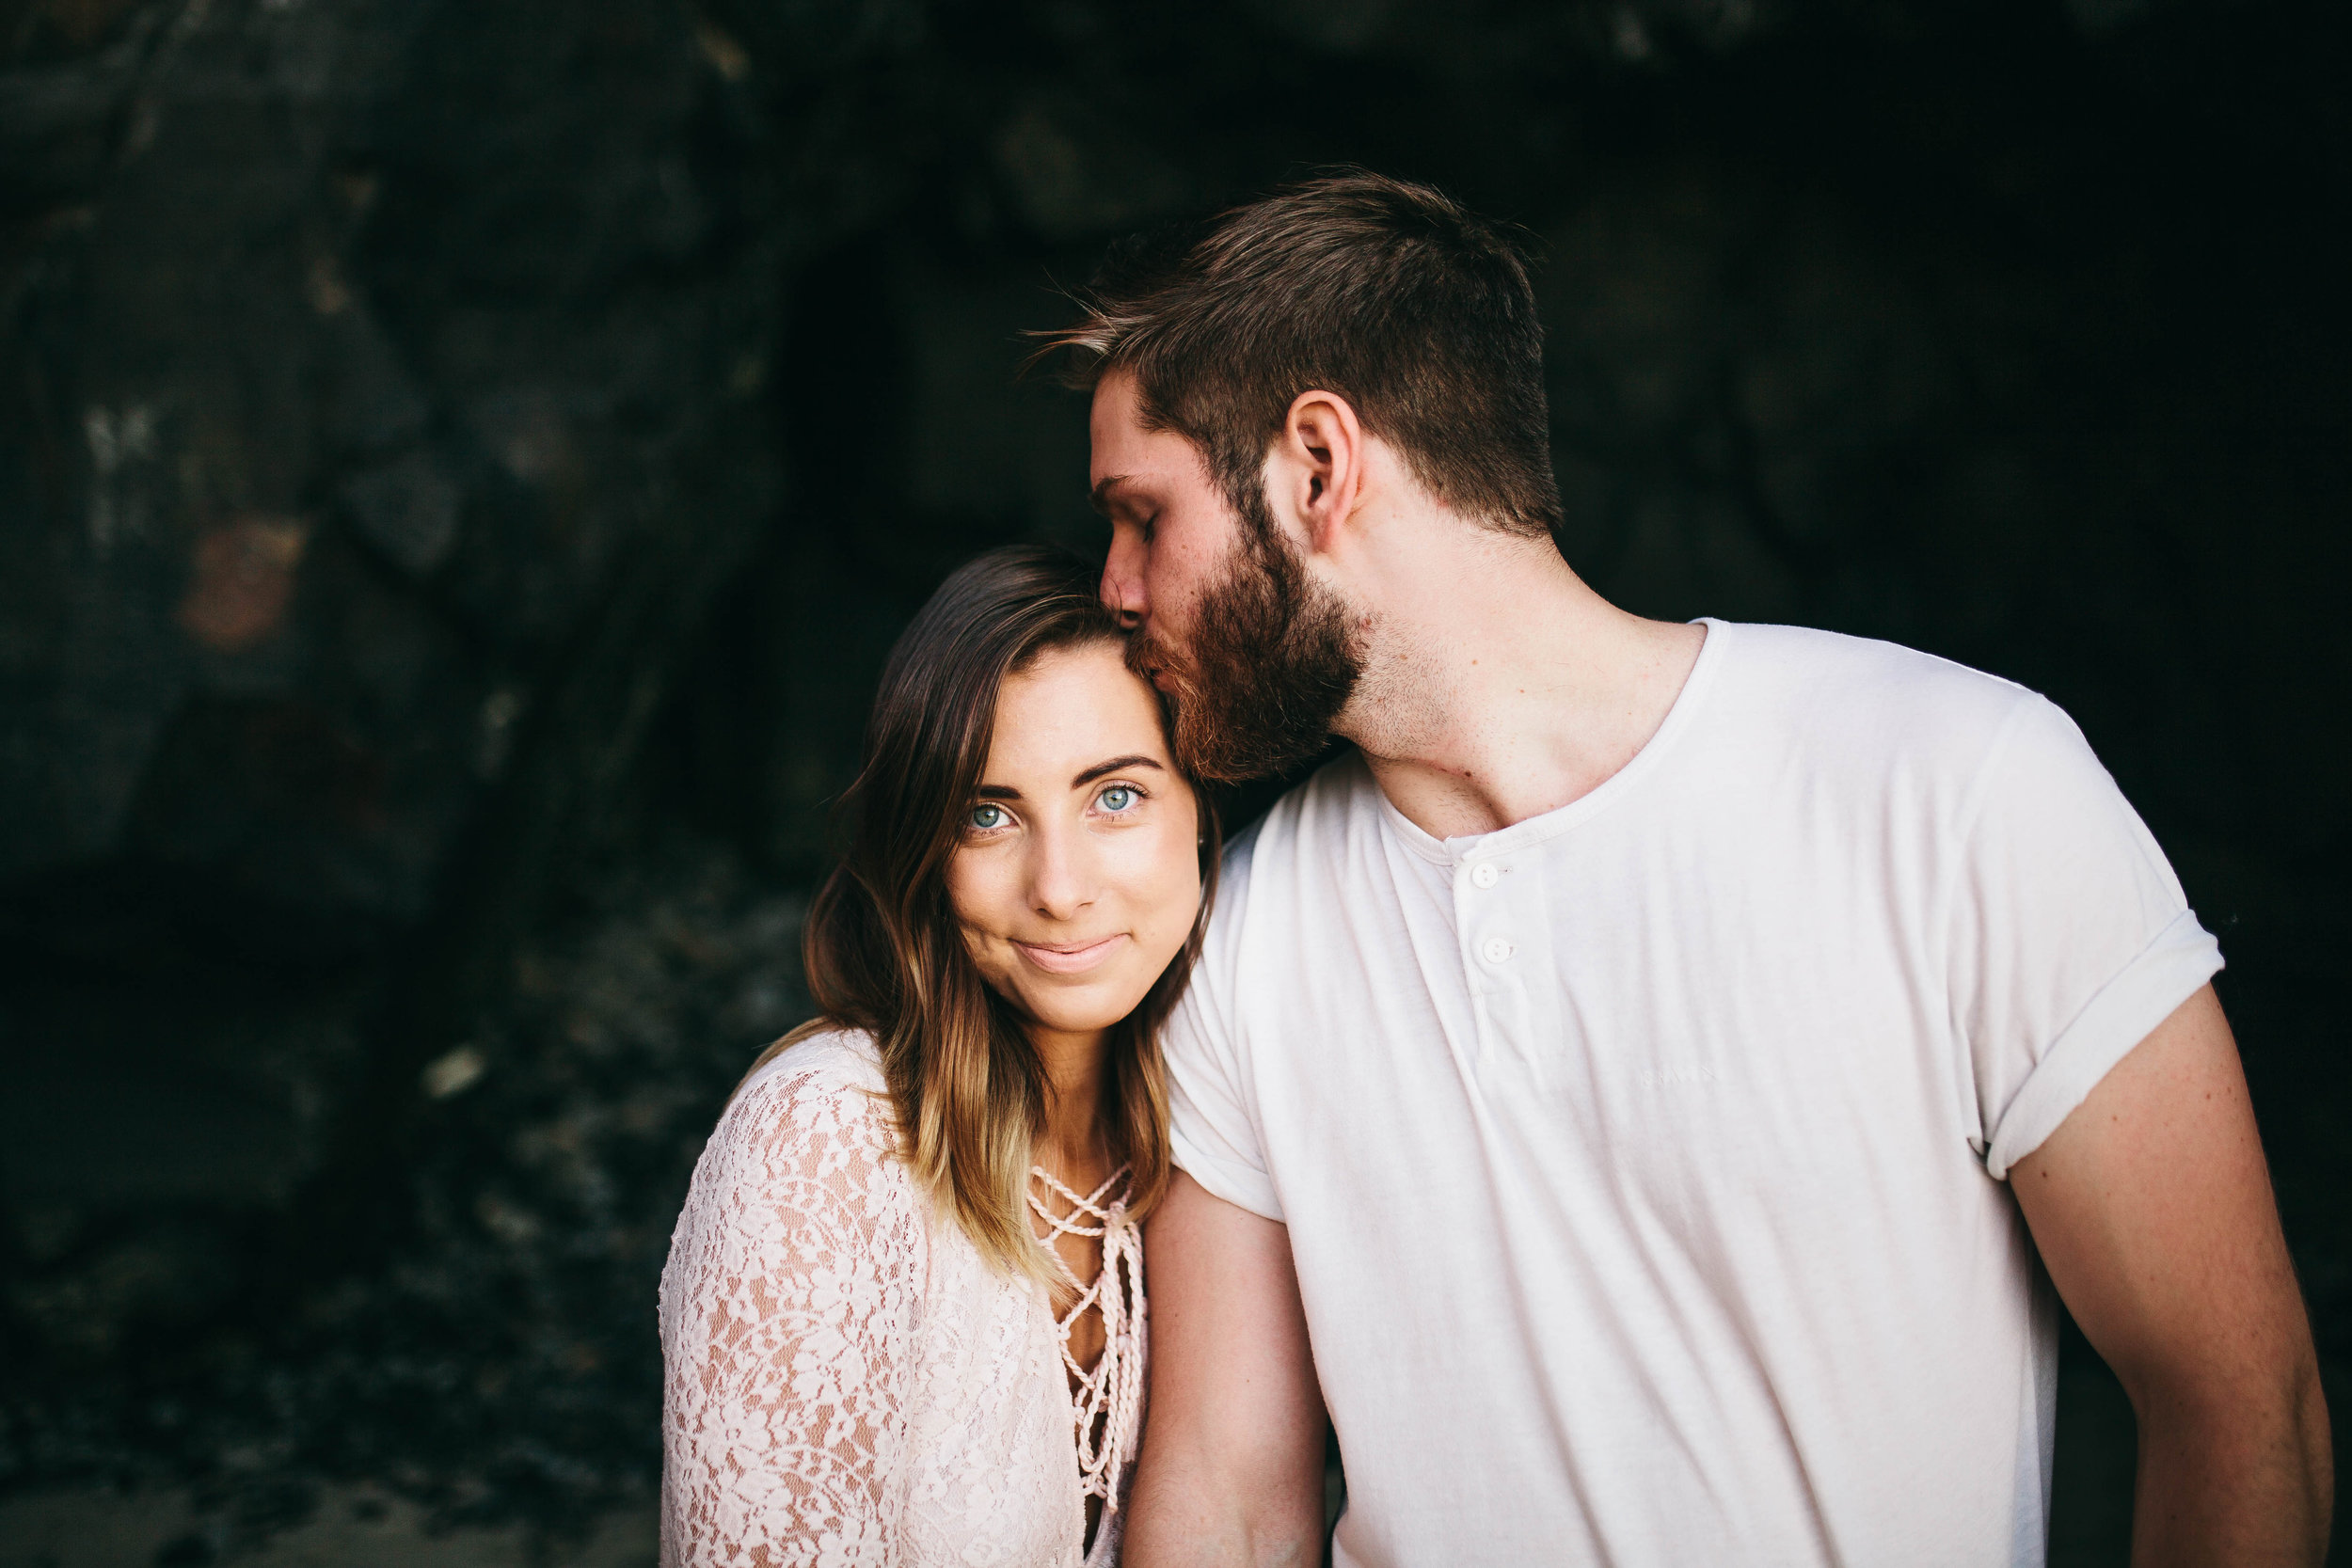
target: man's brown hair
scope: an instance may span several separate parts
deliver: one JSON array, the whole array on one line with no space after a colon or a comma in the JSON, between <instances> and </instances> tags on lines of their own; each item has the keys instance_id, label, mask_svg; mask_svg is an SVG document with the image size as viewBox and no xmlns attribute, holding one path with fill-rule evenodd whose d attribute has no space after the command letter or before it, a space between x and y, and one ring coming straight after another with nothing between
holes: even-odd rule
<instances>
[{"instance_id":1,"label":"man's brown hair","mask_svg":"<svg viewBox=\"0 0 2352 1568\"><path fill-rule=\"evenodd\" d=\"M1434 188L1352 168L1311 179L1200 222L1116 245L1082 297L1083 320L1050 336L1045 351L1070 350L1073 381L1085 388L1118 371L1136 376L1143 421L1192 440L1241 516L1262 531L1272 525L1263 493L1263 463L1297 394L1316 388L1345 397L1367 430L1397 448L1418 482L1448 508L1515 534L1546 536L1560 523L1541 366L1542 332L1522 257L1502 233Z\"/></svg>"}]
</instances>

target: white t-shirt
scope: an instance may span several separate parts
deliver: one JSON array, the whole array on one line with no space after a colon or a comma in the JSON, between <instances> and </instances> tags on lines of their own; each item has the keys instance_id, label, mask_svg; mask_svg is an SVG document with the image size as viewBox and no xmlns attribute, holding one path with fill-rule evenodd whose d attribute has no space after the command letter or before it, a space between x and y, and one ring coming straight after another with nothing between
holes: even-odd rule
<instances>
[{"instance_id":1,"label":"white t-shirt","mask_svg":"<svg viewBox=\"0 0 2352 1568\"><path fill-rule=\"evenodd\" d=\"M1969 1565L2043 1561L2055 1372L2055 1305L2003 1176L2053 1132L2109 1068L2221 966L2162 853L2063 713L2025 689L1896 646L1808 630L1712 622L1692 676L1656 736L1616 777L1570 805L1488 834L1438 842L1401 816L1355 757L1324 769L1233 845L1202 964L1168 1031L1176 1161L1215 1195L1288 1226L1313 1351L1349 1481L1336 1561L1357 1567L1463 1563Z\"/></svg>"}]
</instances>

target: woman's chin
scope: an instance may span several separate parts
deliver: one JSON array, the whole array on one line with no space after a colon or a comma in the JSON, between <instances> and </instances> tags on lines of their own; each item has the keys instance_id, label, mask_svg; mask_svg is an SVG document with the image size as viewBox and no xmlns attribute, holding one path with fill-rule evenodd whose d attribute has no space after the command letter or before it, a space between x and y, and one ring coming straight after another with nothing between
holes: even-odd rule
<instances>
[{"instance_id":1,"label":"woman's chin","mask_svg":"<svg viewBox=\"0 0 2352 1568\"><path fill-rule=\"evenodd\" d=\"M1125 1019L1139 1005L1149 987L1120 983L1113 978L1089 976L1086 982L1051 987L1030 987L1021 1000L1025 1013L1041 1029L1057 1034L1089 1034L1107 1030Z\"/></svg>"}]
</instances>

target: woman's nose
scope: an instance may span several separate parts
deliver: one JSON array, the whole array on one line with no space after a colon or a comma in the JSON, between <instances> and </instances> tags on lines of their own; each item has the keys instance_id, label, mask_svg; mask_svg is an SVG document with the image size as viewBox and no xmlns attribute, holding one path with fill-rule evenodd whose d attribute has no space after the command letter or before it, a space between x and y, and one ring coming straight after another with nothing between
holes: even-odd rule
<instances>
[{"instance_id":1,"label":"woman's nose","mask_svg":"<svg viewBox=\"0 0 2352 1568\"><path fill-rule=\"evenodd\" d=\"M1070 920L1093 901L1094 892L1084 850L1072 832L1048 831L1035 836L1030 879L1030 900L1037 912L1054 920Z\"/></svg>"}]
</instances>

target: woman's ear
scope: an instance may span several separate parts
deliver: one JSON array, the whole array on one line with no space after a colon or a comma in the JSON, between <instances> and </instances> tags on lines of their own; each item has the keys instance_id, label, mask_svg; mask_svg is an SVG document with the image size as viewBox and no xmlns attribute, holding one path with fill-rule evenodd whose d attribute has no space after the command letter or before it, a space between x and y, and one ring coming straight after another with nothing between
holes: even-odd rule
<instances>
[{"instance_id":1,"label":"woman's ear","mask_svg":"<svg viewBox=\"0 0 2352 1568\"><path fill-rule=\"evenodd\" d=\"M1365 435L1356 412L1343 396L1320 389L1302 392L1293 402L1268 460L1266 490L1279 524L1295 529L1309 553L1322 553L1330 549L1352 517L1363 488L1365 474Z\"/></svg>"}]
</instances>

